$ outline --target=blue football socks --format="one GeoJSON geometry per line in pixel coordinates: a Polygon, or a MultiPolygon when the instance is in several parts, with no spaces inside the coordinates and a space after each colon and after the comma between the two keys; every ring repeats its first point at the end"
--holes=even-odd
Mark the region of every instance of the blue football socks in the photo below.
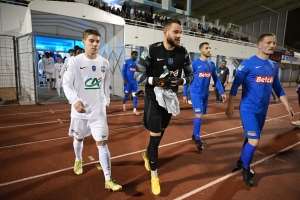
{"type": "Polygon", "coordinates": [[[135,96],[133,97],[133,101],[134,107],[132,108],[136,108],[137,106],[137,97],[135,96]]]}
{"type": "Polygon", "coordinates": [[[193,133],[195,137],[196,140],[200,140],[200,133],[202,121],[202,118],[199,118],[195,117],[194,120],[194,128],[193,133]]]}
{"type": "Polygon", "coordinates": [[[252,160],[254,152],[256,148],[256,146],[252,146],[251,144],[247,142],[244,147],[242,151],[241,158],[241,159],[243,163],[243,168],[246,168],[244,169],[249,170],[250,168],[250,164],[252,160]]]}
{"type": "Polygon", "coordinates": [[[125,104],[127,100],[127,97],[125,96],[124,95],[122,101],[123,99],[123,104],[125,104]]]}

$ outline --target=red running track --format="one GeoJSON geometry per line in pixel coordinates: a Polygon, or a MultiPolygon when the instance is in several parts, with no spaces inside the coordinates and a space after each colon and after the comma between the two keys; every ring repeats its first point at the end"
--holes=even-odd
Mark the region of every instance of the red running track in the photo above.
{"type": "MultiPolygon", "coordinates": [[[[250,188],[243,183],[240,170],[232,173],[239,156],[244,137],[238,110],[235,113],[235,118],[228,120],[224,113],[227,104],[217,104],[209,101],[208,114],[204,117],[201,133],[202,137],[205,141],[205,151],[197,150],[191,138],[193,127],[193,113],[190,105],[181,105],[181,114],[173,118],[160,145],[158,169],[162,192],[159,196],[154,196],[151,191],[150,184],[150,173],[145,170],[141,156],[141,152],[146,148],[149,140],[149,132],[141,125],[142,115],[136,117],[131,113],[129,104],[126,112],[122,112],[121,101],[113,101],[108,111],[108,122],[110,131],[109,146],[112,158],[112,175],[123,187],[122,191],[113,193],[105,191],[103,172],[95,166],[98,162],[98,153],[92,137],[87,138],[84,143],[83,157],[84,163],[84,174],[79,176],[75,175],[72,169],[74,162],[74,155],[71,138],[67,136],[70,119],[70,104],[60,104],[25,106],[8,106],[0,107],[0,136],[0,199],[126,199],[200,199],[204,200],[215,199],[265,199],[280,200],[285,199],[294,200],[299,199],[300,193],[299,187],[300,183],[300,129],[293,126],[282,103],[271,104],[269,109],[260,144],[255,153],[252,167],[256,173],[254,177],[254,187],[250,188]]],[[[286,88],[290,103],[294,110],[299,112],[297,98],[293,88],[286,88]]],[[[143,109],[143,100],[139,98],[139,111],[143,109]]],[[[234,107],[238,109],[238,100],[234,107]]]]}

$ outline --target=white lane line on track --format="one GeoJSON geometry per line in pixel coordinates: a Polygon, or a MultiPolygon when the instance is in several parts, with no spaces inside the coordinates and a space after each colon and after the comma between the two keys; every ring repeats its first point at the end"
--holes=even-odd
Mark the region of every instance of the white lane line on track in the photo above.
{"type": "MultiPolygon", "coordinates": [[[[56,140],[55,137],[54,139],[50,139],[37,141],[33,142],[18,144],[15,145],[5,146],[0,147],[0,149],[7,148],[15,147],[20,146],[26,145],[39,143],[44,142],[52,141],[56,140]]],[[[139,128],[137,127],[141,127],[144,125],[137,125],[135,126],[125,127],[113,129],[108,130],[111,131],[109,132],[116,131],[130,129],[139,128]]],[[[193,117],[188,117],[190,118],[176,119],[175,119],[170,122],[175,122],[175,124],[177,120],[178,121],[190,119],[195,118],[193,117]]],[[[208,116],[222,114],[224,113],[222,111],[221,113],[218,113],[207,115],[208,116]]],[[[71,138],[68,136],[64,137],[57,138],[57,140],[68,138],[71,138]]],[[[67,121],[71,121],[69,120],[60,120],[60,122],[67,121]]]]}
{"type": "MultiPolygon", "coordinates": [[[[4,146],[0,147],[0,149],[14,147],[26,145],[30,144],[34,144],[39,143],[57,140],[68,138],[71,138],[68,136],[64,137],[58,138],[44,140],[33,142],[19,144],[7,146],[4,146]]],[[[144,125],[139,125],[135,126],[125,127],[108,130],[111,132],[114,131],[118,131],[122,130],[138,128],[138,127],[142,127],[144,125]]],[[[175,119],[170,122],[177,124],[176,123],[177,121],[181,121],[195,118],[193,117],[188,117],[190,118],[175,119]]],[[[205,117],[217,115],[224,114],[222,111],[221,113],[217,113],[205,115],[205,117]]],[[[268,121],[280,118],[282,117],[278,117],[277,118],[273,118],[267,119],[264,121],[268,121]]],[[[237,129],[242,127],[243,126],[238,126],[238,127],[230,129],[226,129],[228,130],[232,130],[237,129]]],[[[211,133],[212,134],[209,134],[203,135],[203,137],[211,135],[215,135],[211,133]]],[[[60,120],[60,122],[65,121],[71,121],[69,120],[60,120]]],[[[296,114],[300,113],[300,112],[298,112],[294,114],[296,114]]],[[[237,109],[236,112],[239,112],[237,109]]],[[[283,116],[284,117],[289,115],[287,115],[283,116]]],[[[216,132],[216,133],[220,133],[221,132],[216,132]]],[[[183,142],[186,141],[185,139],[183,142]]],[[[220,131],[222,132],[224,131],[220,131]]]]}
{"type": "MultiPolygon", "coordinates": [[[[31,112],[22,113],[6,114],[0,115],[1,116],[19,115],[31,114],[40,113],[45,113],[53,111],[54,112],[66,111],[70,111],[72,109],[64,109],[62,110],[51,110],[47,111],[31,112]]],[[[207,105],[221,105],[223,104],[217,103],[210,103],[207,105]]],[[[122,105],[114,105],[112,106],[108,106],[111,107],[122,107],[122,105]]],[[[298,96],[296,95],[288,95],[288,97],[294,96],[298,96]]],[[[271,104],[273,105],[277,105],[281,103],[281,102],[276,103],[278,104],[271,104]]],[[[143,105],[145,103],[139,103],[139,105],[143,105]]],[[[132,104],[125,104],[128,105],[134,105],[132,104]]],[[[293,102],[298,102],[296,101],[290,101],[293,102]]],[[[184,108],[186,108],[185,106],[184,108]]],[[[120,110],[121,112],[121,109],[120,110]]]]}
{"type": "MultiPolygon", "coordinates": [[[[190,192],[176,198],[173,200],[182,200],[187,198],[206,189],[223,181],[241,172],[241,170],[237,170],[239,171],[233,172],[215,180],[194,190],[190,192]]],[[[300,142],[298,142],[285,148],[264,158],[255,162],[250,165],[253,166],[254,166],[267,160],[275,156],[296,146],[300,144],[300,142]]]]}
{"type": "MultiPolygon", "coordinates": [[[[57,121],[51,121],[49,122],[34,123],[30,124],[16,125],[12,126],[0,127],[0,129],[10,128],[26,126],[38,125],[52,123],[57,123],[57,121]]],[[[125,113],[123,114],[108,114],[107,117],[121,116],[128,115],[134,115],[131,113],[125,113]]],[[[283,104],[281,103],[276,103],[278,104],[273,104],[268,107],[273,106],[277,106],[283,104]]],[[[214,114],[204,115],[204,117],[208,116],[219,115],[219,113],[214,114]]],[[[69,121],[71,120],[60,120],[60,122],[69,121]]],[[[141,114],[145,112],[142,112],[144,111],[140,112],[141,114]]],[[[290,101],[293,102],[298,102],[296,101],[290,101]]],[[[183,118],[183,120],[186,119],[188,118],[183,118]]],[[[234,111],[238,111],[240,110],[236,110],[234,111]]],[[[223,113],[225,114],[225,110],[223,113]]],[[[33,113],[37,113],[39,112],[35,112],[33,113]]],[[[191,117],[189,118],[193,118],[195,117],[191,117]]],[[[49,112],[51,111],[46,111],[49,112]]],[[[215,104],[214,102],[213,104],[215,104]]],[[[216,104],[218,104],[217,102],[216,104]]]]}
{"type": "MultiPolygon", "coordinates": [[[[38,175],[12,181],[4,183],[0,183],[0,187],[3,186],[10,185],[16,183],[25,181],[37,178],[55,174],[69,170],[73,169],[73,167],[68,167],[70,168],[65,168],[63,169],[50,172],[38,175]]],[[[140,150],[133,152],[112,157],[111,160],[136,154],[145,151],[145,149],[141,150],[140,150]]],[[[243,127],[241,126],[237,126],[239,127],[236,127],[208,134],[202,136],[200,137],[205,137],[213,135],[220,133],[226,132],[228,131],[238,129],[243,127]]],[[[184,142],[189,141],[191,141],[190,137],[189,139],[182,140],[175,142],[159,146],[159,148],[161,148],[184,142]]],[[[282,116],[274,118],[265,121],[269,121],[281,118],[288,117],[288,115],[283,115],[285,116],[282,116]]],[[[82,165],[85,166],[98,163],[99,162],[98,160],[96,161],[84,164],[82,165]]],[[[238,173],[239,172],[234,172],[233,175],[230,174],[225,177],[227,178],[222,178],[222,180],[221,181],[234,175],[238,173]]],[[[263,160],[260,162],[262,162],[267,159],[261,159],[263,160]]],[[[260,163],[259,161],[258,161],[254,163],[260,163]]],[[[283,152],[283,150],[282,150],[278,152],[283,152]]],[[[299,141],[297,144],[300,143],[299,141]]],[[[268,160],[268,157],[266,157],[267,158],[268,160]]]]}

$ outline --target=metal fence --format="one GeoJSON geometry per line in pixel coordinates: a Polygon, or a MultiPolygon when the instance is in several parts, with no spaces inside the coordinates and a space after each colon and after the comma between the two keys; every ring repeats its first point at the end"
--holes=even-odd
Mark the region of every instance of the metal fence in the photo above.
{"type": "Polygon", "coordinates": [[[0,102],[18,101],[17,88],[16,70],[17,64],[16,50],[15,41],[15,37],[12,36],[0,35],[0,64],[1,62],[0,69],[0,96],[1,100],[0,102]]]}
{"type": "Polygon", "coordinates": [[[18,72],[19,84],[18,88],[20,100],[21,101],[23,100],[31,102],[37,102],[36,87],[35,81],[36,74],[35,70],[34,55],[32,40],[32,36],[31,34],[27,34],[17,38],[17,45],[18,67],[18,72]]]}

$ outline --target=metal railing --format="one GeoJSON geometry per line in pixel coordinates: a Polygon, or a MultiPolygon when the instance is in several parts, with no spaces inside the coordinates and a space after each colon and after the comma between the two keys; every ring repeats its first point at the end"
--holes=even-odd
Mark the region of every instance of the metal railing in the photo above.
{"type": "MultiPolygon", "coordinates": [[[[240,45],[253,47],[257,47],[257,44],[256,44],[249,42],[227,38],[204,33],[190,31],[188,30],[183,30],[183,34],[186,35],[208,39],[213,40],[229,43],[237,44],[240,45]]],[[[128,25],[138,26],[141,27],[153,29],[158,30],[163,30],[163,26],[159,24],[153,24],[145,22],[127,19],[125,19],[125,23],[128,25]]]]}

